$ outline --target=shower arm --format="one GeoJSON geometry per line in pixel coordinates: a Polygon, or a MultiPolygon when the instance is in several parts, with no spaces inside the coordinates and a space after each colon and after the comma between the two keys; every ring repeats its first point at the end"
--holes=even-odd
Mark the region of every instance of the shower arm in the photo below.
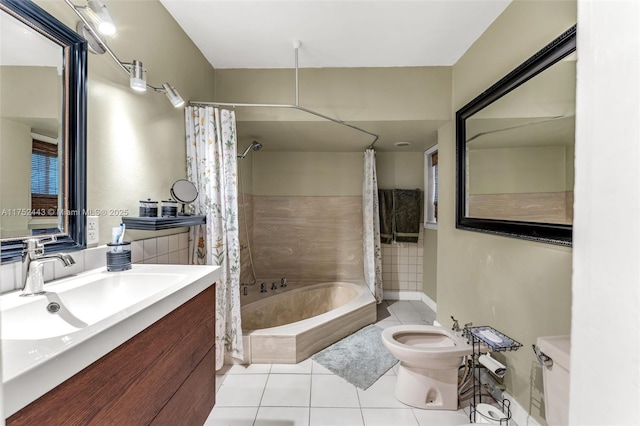
{"type": "Polygon", "coordinates": [[[275,104],[253,103],[237,103],[215,102],[193,101],[188,102],[192,106],[206,106],[241,107],[279,108],[295,109],[324,119],[350,128],[374,137],[373,142],[367,147],[371,150],[379,138],[379,135],[378,135],[346,122],[317,112],[299,105],[299,78],[298,51],[301,44],[299,40],[294,40],[293,44],[295,52],[295,104],[275,104]]]}

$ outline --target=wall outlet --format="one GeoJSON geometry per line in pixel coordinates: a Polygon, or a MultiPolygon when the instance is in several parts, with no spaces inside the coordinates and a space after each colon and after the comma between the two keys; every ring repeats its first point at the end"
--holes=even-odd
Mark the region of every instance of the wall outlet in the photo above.
{"type": "Polygon", "coordinates": [[[87,245],[94,244],[99,244],[99,216],[87,216],[87,245]]]}

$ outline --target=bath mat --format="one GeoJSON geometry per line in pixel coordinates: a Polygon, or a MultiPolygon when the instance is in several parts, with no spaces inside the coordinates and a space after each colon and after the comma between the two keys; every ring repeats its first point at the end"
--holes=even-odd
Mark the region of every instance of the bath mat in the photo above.
{"type": "Polygon", "coordinates": [[[399,361],[386,349],[381,339],[382,329],[374,325],[369,325],[337,342],[312,356],[312,359],[360,389],[365,390],[399,361]]]}

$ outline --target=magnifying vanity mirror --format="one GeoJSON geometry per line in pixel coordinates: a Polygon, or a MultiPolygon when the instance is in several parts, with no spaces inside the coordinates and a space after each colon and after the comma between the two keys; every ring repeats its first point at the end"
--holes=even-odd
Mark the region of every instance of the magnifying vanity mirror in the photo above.
{"type": "Polygon", "coordinates": [[[576,27],[574,26],[456,113],[457,206],[456,217],[456,228],[569,246],[572,240],[576,74],[576,27]]]}
{"type": "Polygon", "coordinates": [[[172,197],[176,200],[182,203],[181,216],[188,216],[192,214],[185,211],[187,204],[193,203],[196,199],[198,195],[198,191],[193,183],[187,180],[183,179],[178,179],[172,186],[170,192],[172,197]]]}
{"type": "Polygon", "coordinates": [[[21,258],[22,241],[27,238],[55,236],[57,241],[46,246],[47,251],[59,251],[85,248],[86,172],[85,168],[86,108],[86,42],[80,36],[29,0],[0,0],[0,138],[0,225],[1,257],[3,262],[21,258]]]}

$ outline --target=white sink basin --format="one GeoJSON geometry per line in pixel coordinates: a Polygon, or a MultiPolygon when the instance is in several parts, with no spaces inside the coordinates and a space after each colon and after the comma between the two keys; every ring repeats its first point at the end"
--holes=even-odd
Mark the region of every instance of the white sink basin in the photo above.
{"type": "Polygon", "coordinates": [[[10,415],[59,384],[184,303],[214,283],[219,277],[219,266],[169,265],[136,265],[131,270],[120,272],[108,272],[102,268],[45,284],[46,294],[20,298],[20,291],[0,295],[0,319],[2,343],[2,378],[4,383],[5,415],[10,415]],[[46,307],[53,303],[59,306],[58,312],[52,313],[46,307]]]}
{"type": "Polygon", "coordinates": [[[2,322],[1,335],[3,340],[29,340],[50,338],[69,334],[112,316],[122,314],[139,303],[165,290],[176,283],[183,281],[187,276],[183,274],[167,274],[136,272],[115,274],[104,271],[100,271],[60,281],[54,284],[47,284],[47,293],[42,296],[11,298],[2,302],[2,322]],[[55,303],[60,307],[56,313],[50,313],[46,307],[51,303],[55,303]]]}

